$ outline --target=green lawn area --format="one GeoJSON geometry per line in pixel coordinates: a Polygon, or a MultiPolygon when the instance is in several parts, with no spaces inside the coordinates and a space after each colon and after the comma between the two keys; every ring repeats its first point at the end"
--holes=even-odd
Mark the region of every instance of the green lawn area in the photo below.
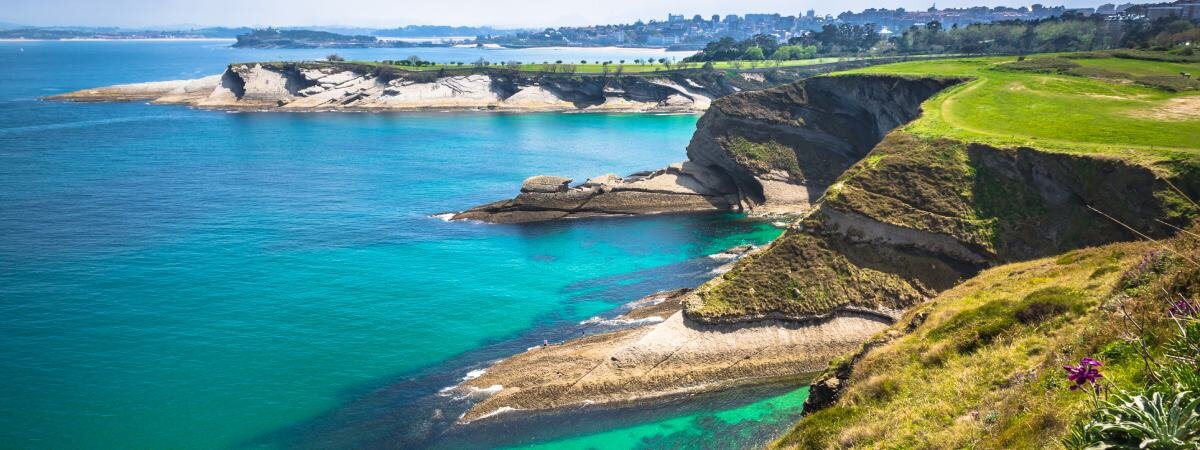
{"type": "MultiPolygon", "coordinates": [[[[1175,63],[1113,58],[1075,58],[1070,55],[1059,55],[1078,65],[1083,76],[1072,73],[1044,73],[1006,69],[1000,65],[1016,61],[1015,57],[970,58],[890,64],[843,72],[835,75],[862,73],[887,74],[969,76],[975,79],[932,98],[923,105],[925,115],[905,128],[912,134],[927,136],[944,136],[1001,146],[1028,146],[1046,150],[1079,153],[1103,153],[1146,162],[1167,159],[1200,159],[1200,91],[1194,89],[1179,92],[1138,84],[1145,76],[1184,80],[1179,72],[1189,72],[1200,78],[1200,63],[1175,63]]],[[[1032,56],[1030,60],[1051,56],[1032,56]]]]}

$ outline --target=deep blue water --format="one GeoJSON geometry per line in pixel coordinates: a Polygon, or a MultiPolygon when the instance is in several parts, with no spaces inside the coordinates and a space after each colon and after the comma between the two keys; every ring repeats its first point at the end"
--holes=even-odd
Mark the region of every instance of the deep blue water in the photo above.
{"type": "MultiPolygon", "coordinates": [[[[359,447],[444,445],[445,425],[427,420],[434,408],[463,408],[430,395],[474,369],[547,339],[565,339],[588,330],[574,324],[657,290],[698,284],[716,264],[707,255],[741,243],[765,243],[780,232],[768,225],[727,215],[685,215],[508,226],[445,222],[430,215],[512,196],[524,177],[545,173],[582,178],[610,172],[623,174],[682,160],[696,116],[567,114],[321,114],[233,113],[141,104],[79,104],[38,101],[41,96],[92,86],[208,75],[235,61],[318,57],[321,51],[235,51],[213,42],[0,42],[0,381],[0,448],[108,448],[359,447]]],[[[760,395],[657,413],[609,416],[608,422],[577,420],[553,435],[515,440],[455,436],[456,445],[483,446],[530,444],[646,423],[707,408],[730,409],[764,398],[760,395]],[[587,422],[611,424],[605,429],[570,427],[587,422]]],[[[424,50],[427,60],[460,60],[459,49],[424,50]]]]}

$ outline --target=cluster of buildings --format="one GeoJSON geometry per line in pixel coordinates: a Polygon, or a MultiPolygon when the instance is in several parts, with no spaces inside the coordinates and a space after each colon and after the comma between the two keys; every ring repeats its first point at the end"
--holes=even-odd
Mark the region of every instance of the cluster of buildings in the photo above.
{"type": "Polygon", "coordinates": [[[1165,17],[1178,17],[1193,20],[1200,20],[1200,3],[1178,3],[1166,6],[1152,6],[1147,8],[1147,16],[1152,20],[1165,17]]]}
{"type": "MultiPolygon", "coordinates": [[[[665,20],[638,21],[632,24],[604,25],[581,27],[562,27],[493,36],[479,36],[477,42],[501,44],[507,46],[642,46],[688,48],[698,48],[709,42],[725,37],[743,39],[759,34],[772,35],[782,42],[810,31],[816,31],[829,24],[874,24],[884,37],[898,33],[912,26],[920,26],[936,20],[945,27],[1010,20],[1032,20],[1073,13],[1087,16],[1099,14],[1114,20],[1123,20],[1145,16],[1145,8],[1139,9],[1135,15],[1128,11],[1136,5],[1128,3],[1120,5],[1109,3],[1095,8],[1080,8],[1050,7],[1039,4],[1016,8],[1001,6],[939,9],[935,5],[925,10],[911,11],[903,9],[871,8],[857,13],[848,11],[837,15],[817,15],[813,9],[798,15],[763,14],[692,16],[670,14],[665,20]]],[[[1176,4],[1171,6],[1148,8],[1150,18],[1172,15],[1188,18],[1200,18],[1200,4],[1176,4]]]]}
{"type": "Polygon", "coordinates": [[[554,45],[577,46],[611,45],[624,46],[683,46],[692,45],[698,48],[709,42],[726,36],[741,39],[760,34],[774,34],[783,41],[805,30],[815,30],[828,23],[834,23],[837,19],[831,16],[818,16],[811,10],[800,16],[785,16],[778,14],[714,15],[707,17],[695,15],[690,18],[682,15],[669,14],[666,20],[639,21],[629,24],[549,28],[536,31],[526,31],[499,36],[480,36],[479,42],[497,43],[508,46],[531,46],[554,45]]]}

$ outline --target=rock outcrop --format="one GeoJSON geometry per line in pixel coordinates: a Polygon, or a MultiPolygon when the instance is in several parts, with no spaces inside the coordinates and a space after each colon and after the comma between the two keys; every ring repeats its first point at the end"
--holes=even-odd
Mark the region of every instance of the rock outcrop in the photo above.
{"type": "MultiPolygon", "coordinates": [[[[181,104],[208,108],[295,111],[333,110],[362,110],[470,109],[512,111],[612,111],[645,112],[699,112],[707,109],[712,99],[737,92],[746,81],[731,83],[722,75],[709,72],[624,75],[578,75],[551,73],[523,73],[498,69],[467,69],[433,72],[406,72],[389,67],[344,63],[261,63],[231,65],[223,74],[202,79],[130,84],[83,90],[51,97],[56,100],[83,101],[123,101],[144,100],[165,104],[181,104]]],[[[777,82],[795,79],[800,73],[784,74],[777,82]]]]}
{"type": "Polygon", "coordinates": [[[922,101],[963,79],[914,79],[890,76],[843,76],[814,78],[779,87],[727,96],[714,102],[700,120],[687,151],[689,158],[685,172],[659,171],[648,178],[636,176],[622,182],[607,184],[592,181],[574,189],[551,194],[537,193],[480,206],[456,215],[454,219],[472,219],[500,223],[524,222],[596,216],[727,210],[745,211],[758,215],[798,216],[810,210],[811,204],[840,174],[867,154],[890,130],[919,116],[922,101]]]}
{"type": "Polygon", "coordinates": [[[497,66],[448,68],[412,72],[396,66],[345,62],[293,62],[232,64],[220,75],[200,79],[130,84],[89,89],[48,97],[53,100],[93,102],[106,101],[148,101],[165,104],[180,104],[206,108],[281,111],[484,110],[510,111],[699,112],[706,110],[713,100],[736,92],[761,89],[828,72],[890,62],[896,60],[882,58],[783,68],[753,69],[748,73],[693,69],[632,73],[563,73],[555,64],[540,72],[517,71],[497,66]]]}
{"type": "Polygon", "coordinates": [[[935,94],[965,80],[956,78],[911,78],[892,76],[834,76],[812,78],[799,82],[721,99],[701,118],[687,150],[690,160],[706,166],[720,168],[736,183],[740,197],[751,207],[763,212],[802,210],[822,194],[827,187],[850,166],[864,157],[889,131],[918,117],[921,103],[935,94]]]}
{"type": "Polygon", "coordinates": [[[861,342],[892,323],[888,317],[847,313],[821,321],[806,323],[773,321],[735,325],[710,325],[694,323],[679,313],[680,302],[687,289],[654,295],[638,302],[647,305],[624,314],[619,320],[652,324],[587,337],[562,344],[535,348],[489,367],[483,375],[454,388],[465,392],[488,392],[493,394],[474,405],[459,421],[466,422],[487,418],[507,411],[537,411],[569,406],[616,403],[725,388],[732,382],[751,380],[762,382],[796,379],[822,371],[830,358],[854,349],[861,342]]]}
{"type": "Polygon", "coordinates": [[[611,174],[590,179],[575,187],[569,187],[571,180],[563,177],[537,176],[527,179],[522,185],[520,194],[514,198],[476,207],[453,215],[451,220],[478,220],[493,223],[517,223],[561,219],[608,216],[620,216],[688,212],[729,210],[737,207],[737,198],[733,184],[720,173],[690,162],[674,164],[658,171],[638,173],[622,178],[611,174]]]}

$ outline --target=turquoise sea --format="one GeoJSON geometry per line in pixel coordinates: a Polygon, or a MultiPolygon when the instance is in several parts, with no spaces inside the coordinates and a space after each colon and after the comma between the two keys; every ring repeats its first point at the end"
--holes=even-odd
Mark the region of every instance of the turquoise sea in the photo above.
{"type": "MultiPolygon", "coordinates": [[[[768,224],[724,214],[590,220],[516,226],[445,222],[431,215],[512,196],[523,178],[542,173],[584,178],[610,172],[622,174],[681,161],[697,117],[672,115],[430,113],[424,114],[232,113],[140,104],[76,104],[39,101],[42,96],[98,85],[195,77],[217,73],[229,62],[320,57],[320,50],[231,50],[226,42],[0,42],[0,448],[479,448],[525,446],[545,448],[734,447],[759,444],[795,421],[806,391],[790,386],[762,387],[618,410],[582,410],[461,429],[447,426],[467,404],[436,394],[472,371],[548,339],[559,340],[598,330],[578,323],[658,290],[697,285],[720,263],[706,256],[738,244],[764,244],[781,232],[768,224]]],[[[444,61],[478,58],[476,49],[420,49],[423,58],[444,61]]],[[[562,59],[633,59],[647,56],[609,48],[604,56],[581,56],[562,49],[562,59]]],[[[399,58],[403,50],[354,50],[353,58],[399,58]]],[[[541,61],[548,50],[510,51],[502,59],[541,61]]]]}

